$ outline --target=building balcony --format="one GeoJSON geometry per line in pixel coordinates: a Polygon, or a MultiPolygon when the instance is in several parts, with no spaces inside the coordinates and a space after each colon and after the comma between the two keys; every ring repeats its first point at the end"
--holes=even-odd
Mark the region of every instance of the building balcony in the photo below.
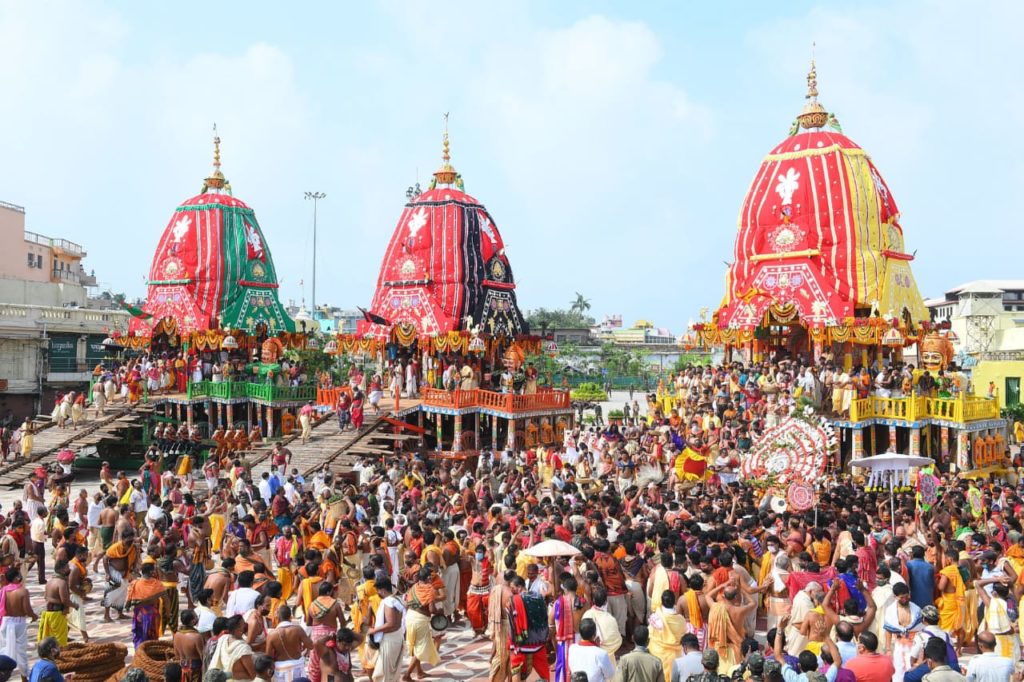
{"type": "Polygon", "coordinates": [[[422,403],[429,408],[450,409],[454,410],[473,409],[509,414],[538,412],[549,410],[567,411],[571,409],[570,393],[561,390],[541,389],[536,394],[521,394],[501,393],[480,389],[448,391],[442,389],[426,388],[422,392],[422,403]]]}
{"type": "Polygon", "coordinates": [[[127,326],[130,315],[123,310],[102,310],[48,306],[9,304],[0,304],[0,327],[6,331],[24,330],[26,334],[36,336],[45,328],[48,333],[59,332],[92,333],[105,333],[114,328],[127,326]]]}
{"type": "Polygon", "coordinates": [[[51,282],[76,284],[77,285],[81,284],[81,278],[79,273],[69,270],[53,269],[51,273],[51,282]]]}
{"type": "MultiPolygon", "coordinates": [[[[312,384],[297,386],[279,386],[272,384],[241,381],[229,381],[223,382],[201,381],[202,382],[189,382],[186,395],[176,397],[184,397],[190,400],[206,398],[224,401],[252,400],[267,404],[279,403],[284,404],[296,404],[314,400],[317,396],[316,386],[312,384]]],[[[159,395],[152,398],[157,399],[159,395]]]]}
{"type": "Polygon", "coordinates": [[[877,419],[904,421],[910,423],[925,420],[934,420],[958,423],[967,423],[980,420],[999,419],[999,406],[996,400],[972,396],[962,396],[955,398],[935,398],[920,396],[897,398],[886,398],[875,396],[852,401],[849,421],[854,423],[877,419]]]}
{"type": "Polygon", "coordinates": [[[84,248],[80,245],[65,239],[53,238],[26,230],[24,234],[25,241],[43,246],[48,247],[59,253],[78,258],[83,258],[86,254],[84,248]]]}

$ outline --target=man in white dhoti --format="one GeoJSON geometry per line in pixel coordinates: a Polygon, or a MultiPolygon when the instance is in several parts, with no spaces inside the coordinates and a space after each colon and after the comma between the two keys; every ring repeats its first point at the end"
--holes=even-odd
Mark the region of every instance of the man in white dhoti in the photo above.
{"type": "Polygon", "coordinates": [[[278,608],[277,616],[279,620],[279,625],[268,633],[267,650],[275,660],[274,674],[273,678],[274,682],[291,682],[296,678],[305,676],[305,671],[307,659],[304,653],[314,647],[313,642],[299,625],[291,621],[292,611],[288,605],[283,605],[278,608]]]}
{"type": "Polygon", "coordinates": [[[402,602],[393,595],[393,587],[387,578],[378,577],[374,584],[381,601],[376,613],[374,626],[367,631],[366,636],[371,638],[373,648],[377,649],[372,678],[375,682],[398,682],[402,677],[405,642],[404,614],[406,609],[402,602]]]}
{"type": "Polygon", "coordinates": [[[13,659],[24,680],[29,678],[27,635],[27,624],[29,619],[35,620],[37,616],[32,608],[28,590],[23,586],[21,571],[17,566],[8,567],[5,573],[7,584],[0,588],[0,653],[13,659]]]}

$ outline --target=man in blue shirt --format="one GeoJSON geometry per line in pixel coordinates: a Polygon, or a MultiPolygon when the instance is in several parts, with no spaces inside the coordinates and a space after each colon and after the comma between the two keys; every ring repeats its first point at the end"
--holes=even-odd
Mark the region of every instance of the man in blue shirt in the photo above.
{"type": "Polygon", "coordinates": [[[933,565],[924,559],[925,553],[925,547],[916,544],[912,550],[912,559],[907,562],[908,580],[912,602],[921,608],[933,604],[933,595],[935,587],[935,569],[933,565]]]}

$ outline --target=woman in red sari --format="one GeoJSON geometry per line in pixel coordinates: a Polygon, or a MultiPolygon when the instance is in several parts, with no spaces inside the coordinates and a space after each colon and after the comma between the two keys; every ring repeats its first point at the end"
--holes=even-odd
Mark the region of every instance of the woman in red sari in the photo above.
{"type": "Polygon", "coordinates": [[[357,385],[353,390],[352,401],[350,407],[350,419],[354,429],[358,432],[362,428],[364,417],[364,411],[363,407],[364,399],[364,394],[357,385]]]}

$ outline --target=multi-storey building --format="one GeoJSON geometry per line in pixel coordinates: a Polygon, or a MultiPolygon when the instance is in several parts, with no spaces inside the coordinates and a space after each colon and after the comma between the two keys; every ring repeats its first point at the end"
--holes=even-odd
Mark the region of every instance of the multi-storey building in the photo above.
{"type": "Polygon", "coordinates": [[[85,271],[82,262],[86,254],[82,246],[66,239],[52,238],[25,229],[25,208],[0,201],[0,421],[14,421],[30,414],[50,411],[55,393],[87,388],[91,369],[107,355],[104,341],[114,328],[127,329],[128,314],[119,310],[89,309],[89,288],[97,285],[94,275],[85,271]]]}

